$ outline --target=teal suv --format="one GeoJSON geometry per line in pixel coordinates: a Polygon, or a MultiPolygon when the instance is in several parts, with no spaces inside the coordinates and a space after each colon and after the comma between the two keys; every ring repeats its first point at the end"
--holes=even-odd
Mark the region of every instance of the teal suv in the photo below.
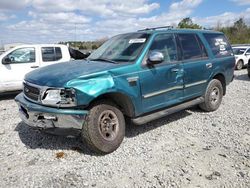
{"type": "Polygon", "coordinates": [[[85,60],[56,64],[39,69],[27,74],[24,80],[24,86],[23,93],[19,94],[15,99],[19,106],[20,116],[27,125],[46,130],[64,129],[68,131],[72,129],[80,131],[83,139],[94,151],[105,154],[112,152],[118,148],[124,138],[126,124],[124,119],[131,119],[134,124],[143,124],[189,107],[195,105],[208,112],[217,110],[221,104],[222,98],[226,93],[226,87],[233,79],[235,60],[232,49],[223,33],[204,30],[181,30],[161,27],[142,30],[137,32],[119,35],[112,38],[95,51],[85,60]]]}

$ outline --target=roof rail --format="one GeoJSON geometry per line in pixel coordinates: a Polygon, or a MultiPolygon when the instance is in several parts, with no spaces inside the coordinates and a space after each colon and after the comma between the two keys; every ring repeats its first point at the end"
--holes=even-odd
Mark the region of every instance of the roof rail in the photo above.
{"type": "Polygon", "coordinates": [[[171,26],[161,26],[161,27],[147,28],[140,30],[137,31],[145,31],[154,30],[167,29],[172,29],[175,27],[171,26]]]}

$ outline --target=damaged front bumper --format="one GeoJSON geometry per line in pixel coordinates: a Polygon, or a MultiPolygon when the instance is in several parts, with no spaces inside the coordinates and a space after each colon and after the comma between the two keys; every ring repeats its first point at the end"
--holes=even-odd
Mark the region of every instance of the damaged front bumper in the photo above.
{"type": "Polygon", "coordinates": [[[47,107],[31,102],[26,99],[25,98],[23,93],[22,93],[17,96],[16,96],[15,100],[18,104],[19,108],[19,114],[21,119],[29,126],[44,129],[58,128],[69,129],[82,129],[82,126],[84,122],[85,118],[88,113],[88,111],[84,110],[64,109],[47,107]]]}

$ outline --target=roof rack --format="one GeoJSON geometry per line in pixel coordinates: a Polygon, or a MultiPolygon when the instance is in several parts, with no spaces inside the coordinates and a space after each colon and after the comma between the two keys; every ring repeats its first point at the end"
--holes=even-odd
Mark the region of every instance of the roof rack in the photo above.
{"type": "Polygon", "coordinates": [[[155,30],[168,29],[172,29],[175,27],[171,26],[161,26],[161,27],[147,28],[140,30],[137,31],[144,31],[155,30]]]}

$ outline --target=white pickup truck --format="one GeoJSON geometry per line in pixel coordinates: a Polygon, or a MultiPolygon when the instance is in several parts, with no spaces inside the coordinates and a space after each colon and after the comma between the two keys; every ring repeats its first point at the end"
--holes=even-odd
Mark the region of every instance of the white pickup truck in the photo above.
{"type": "Polygon", "coordinates": [[[69,49],[66,45],[48,44],[40,44],[38,45],[23,45],[15,47],[4,53],[0,55],[0,93],[8,92],[12,91],[21,90],[22,88],[22,82],[25,74],[37,68],[57,63],[69,61],[71,60],[71,53],[73,49],[69,49]]]}

